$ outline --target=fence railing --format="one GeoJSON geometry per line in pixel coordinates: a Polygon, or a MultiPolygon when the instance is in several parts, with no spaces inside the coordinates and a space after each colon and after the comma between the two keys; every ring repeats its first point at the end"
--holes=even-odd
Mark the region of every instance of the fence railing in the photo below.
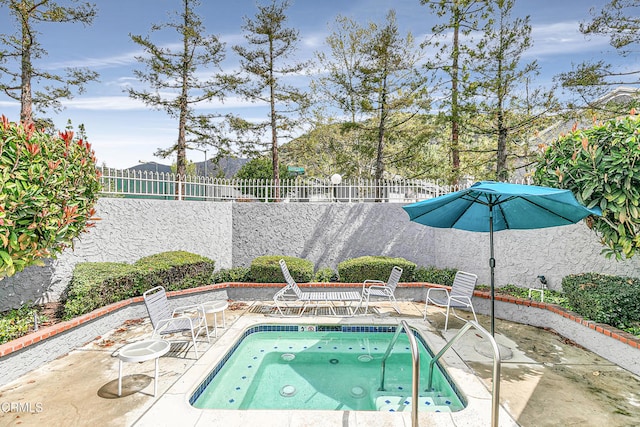
{"type": "Polygon", "coordinates": [[[273,180],[231,179],[190,176],[179,177],[175,174],[168,173],[102,168],[102,196],[175,200],[231,201],[244,202],[254,201],[271,202],[277,201],[284,202],[387,202],[408,203],[434,197],[469,187],[472,182],[454,186],[441,184],[436,181],[418,180],[391,180],[345,179],[339,184],[334,184],[328,179],[321,179],[301,177],[294,179],[280,180],[278,184],[273,180]]]}

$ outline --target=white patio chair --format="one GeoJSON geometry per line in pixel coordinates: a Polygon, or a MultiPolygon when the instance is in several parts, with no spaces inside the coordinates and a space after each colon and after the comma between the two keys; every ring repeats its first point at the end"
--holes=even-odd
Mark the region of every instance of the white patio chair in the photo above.
{"type": "Polygon", "coordinates": [[[167,335],[189,333],[192,341],[195,353],[196,359],[199,357],[197,348],[196,337],[204,331],[208,342],[210,341],[206,320],[206,315],[202,305],[193,305],[177,307],[172,311],[169,304],[164,287],[162,286],[157,286],[143,293],[144,300],[153,328],[152,338],[157,335],[164,339],[167,335]]]}
{"type": "Polygon", "coordinates": [[[444,330],[446,331],[448,327],[449,314],[450,310],[454,316],[462,320],[466,320],[455,313],[455,308],[461,308],[470,309],[476,322],[478,321],[472,302],[472,298],[475,286],[477,282],[477,275],[461,271],[457,271],[453,284],[450,291],[444,288],[428,288],[425,300],[425,307],[423,319],[426,320],[428,306],[431,304],[441,307],[446,307],[446,317],[444,330]]]}
{"type": "Polygon", "coordinates": [[[317,309],[321,304],[325,304],[329,306],[333,314],[337,315],[335,304],[337,302],[342,302],[346,307],[352,317],[360,306],[362,301],[362,295],[354,291],[330,291],[308,292],[302,291],[291,275],[285,262],[282,258],[279,263],[287,285],[276,293],[273,298],[274,303],[281,315],[285,316],[281,306],[289,308],[301,304],[298,316],[301,316],[309,305],[314,305],[317,309]],[[358,301],[358,306],[354,308],[353,305],[358,301]]]}
{"type": "Polygon", "coordinates": [[[368,279],[363,282],[363,291],[362,289],[363,298],[366,299],[364,312],[367,313],[370,299],[371,296],[384,297],[389,299],[397,313],[400,314],[400,310],[395,297],[394,293],[403,271],[403,269],[397,266],[394,266],[387,281],[374,280],[368,279]]]}

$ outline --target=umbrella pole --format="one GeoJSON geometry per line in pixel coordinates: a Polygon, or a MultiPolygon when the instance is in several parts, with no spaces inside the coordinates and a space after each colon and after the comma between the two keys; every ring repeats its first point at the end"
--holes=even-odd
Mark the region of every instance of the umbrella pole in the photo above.
{"type": "Polygon", "coordinates": [[[489,203],[489,215],[490,245],[490,284],[491,322],[490,331],[492,336],[494,336],[495,328],[495,318],[494,314],[495,304],[495,295],[494,274],[495,262],[494,253],[493,230],[493,205],[489,203]]]}

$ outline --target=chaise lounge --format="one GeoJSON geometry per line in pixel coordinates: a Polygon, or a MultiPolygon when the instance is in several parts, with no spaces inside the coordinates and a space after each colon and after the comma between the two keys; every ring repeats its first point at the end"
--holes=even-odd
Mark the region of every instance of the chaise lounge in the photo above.
{"type": "Polygon", "coordinates": [[[298,316],[302,316],[307,307],[311,305],[317,309],[320,305],[325,305],[329,307],[333,315],[337,315],[335,303],[342,303],[347,309],[351,316],[355,315],[362,302],[362,294],[355,291],[320,291],[316,292],[302,291],[291,275],[285,262],[282,258],[279,263],[287,285],[276,293],[273,298],[274,303],[281,315],[286,316],[282,308],[299,308],[298,316]],[[354,307],[356,302],[359,303],[354,307]]]}

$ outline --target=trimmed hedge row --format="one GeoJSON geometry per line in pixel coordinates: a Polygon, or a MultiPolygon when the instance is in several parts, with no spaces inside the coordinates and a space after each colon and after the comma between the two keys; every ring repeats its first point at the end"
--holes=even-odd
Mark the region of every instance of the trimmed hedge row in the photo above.
{"type": "Polygon", "coordinates": [[[458,270],[451,268],[440,269],[432,266],[428,267],[417,267],[414,272],[413,281],[452,286],[456,274],[458,270]]]}
{"type": "Polygon", "coordinates": [[[272,256],[261,256],[254,259],[251,264],[249,275],[252,280],[257,283],[284,283],[284,277],[279,264],[280,259],[284,259],[287,265],[289,271],[296,282],[303,283],[311,282],[314,277],[314,266],[312,262],[308,260],[295,257],[274,255],[272,256]]]}
{"type": "Polygon", "coordinates": [[[233,282],[282,283],[284,279],[279,264],[279,259],[284,259],[294,279],[299,283],[339,281],[353,283],[360,283],[367,279],[386,281],[394,265],[400,266],[403,270],[401,281],[407,282],[418,281],[451,285],[456,270],[450,269],[440,270],[433,267],[417,268],[415,264],[402,258],[395,258],[379,256],[368,256],[346,260],[338,265],[338,274],[331,268],[321,268],[314,274],[314,266],[311,261],[296,257],[276,255],[256,257],[249,268],[243,267],[221,270],[214,273],[215,261],[198,255],[182,251],[162,253],[142,258],[133,264],[104,262],[82,263],[76,265],[71,282],[63,298],[62,318],[68,319],[84,314],[106,305],[143,294],[148,289],[161,285],[169,291],[204,286],[212,283],[233,282]]]}
{"type": "Polygon", "coordinates": [[[364,257],[355,258],[343,261],[338,264],[338,275],[341,282],[350,283],[360,283],[368,279],[386,281],[389,277],[394,266],[397,266],[403,269],[402,275],[400,281],[404,282],[413,280],[414,272],[416,264],[401,258],[394,258],[382,256],[362,256],[364,257]]]}
{"type": "Polygon", "coordinates": [[[159,285],[163,286],[169,291],[191,288],[211,284],[215,264],[213,260],[194,254],[182,251],[161,253],[140,259],[133,264],[119,263],[83,263],[76,265],[72,278],[63,301],[62,318],[69,319],[84,314],[103,306],[129,298],[142,295],[144,291],[159,285]]]}
{"type": "Polygon", "coordinates": [[[604,323],[622,329],[640,326],[640,279],[634,278],[604,275],[595,273],[587,273],[566,276],[562,281],[562,288],[570,304],[576,312],[585,318],[600,323],[604,323]]]}

